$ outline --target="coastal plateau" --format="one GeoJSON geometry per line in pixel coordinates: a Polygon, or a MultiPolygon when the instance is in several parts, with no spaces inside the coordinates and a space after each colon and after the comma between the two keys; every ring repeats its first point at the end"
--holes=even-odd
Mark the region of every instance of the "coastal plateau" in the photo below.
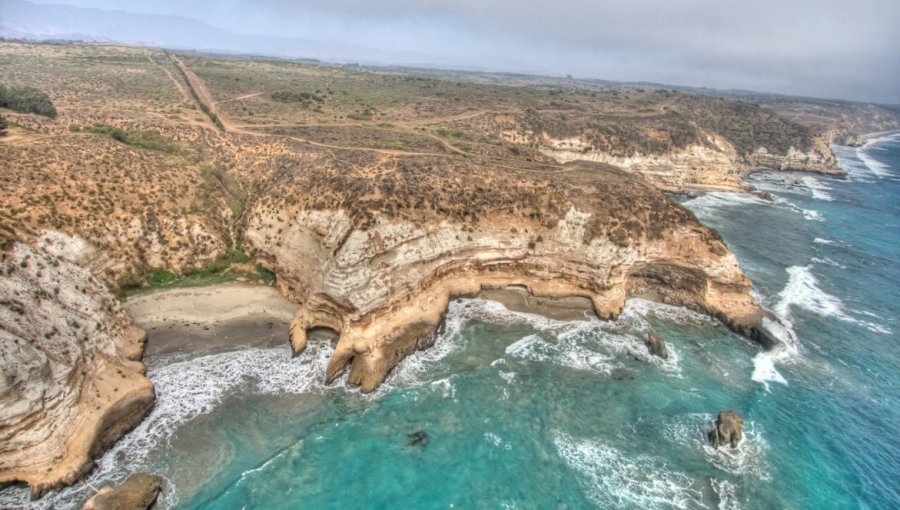
{"type": "MultiPolygon", "coordinates": [[[[662,192],[707,188],[745,189],[742,175],[759,167],[839,173],[824,124],[803,125],[755,104],[676,91],[550,80],[522,83],[508,77],[487,85],[482,75],[424,73],[254,59],[226,59],[118,46],[25,44],[0,42],[1,79],[30,99],[44,92],[55,108],[1,112],[9,122],[8,134],[0,139],[0,158],[7,166],[0,178],[0,240],[3,244],[0,319],[0,438],[0,482],[28,482],[35,496],[78,479],[107,444],[141,419],[153,402],[153,391],[140,362],[144,337],[113,297],[173,285],[234,280],[272,285],[297,306],[287,340],[301,357],[311,330],[326,328],[339,334],[325,377],[330,382],[347,373],[347,383],[372,392],[404,356],[429,344],[451,298],[512,286],[536,296],[588,298],[598,317],[616,317],[629,297],[639,297],[688,307],[716,317],[737,332],[769,347],[777,340],[762,327],[766,314],[750,294],[751,284],[719,235],[662,192]]],[[[882,127],[900,126],[897,113],[883,110],[882,127]]]]}

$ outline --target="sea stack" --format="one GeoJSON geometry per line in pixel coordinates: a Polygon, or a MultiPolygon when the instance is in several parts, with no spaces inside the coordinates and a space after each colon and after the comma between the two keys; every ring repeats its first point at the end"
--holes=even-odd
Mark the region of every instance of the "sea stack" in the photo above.
{"type": "Polygon", "coordinates": [[[664,339],[662,336],[651,330],[648,334],[646,344],[651,354],[663,359],[668,359],[667,347],[664,339]]]}
{"type": "Polygon", "coordinates": [[[721,445],[728,444],[734,449],[741,442],[743,435],[743,419],[741,415],[734,411],[730,410],[725,410],[719,412],[713,429],[709,431],[707,435],[711,445],[717,448],[721,445]]]}

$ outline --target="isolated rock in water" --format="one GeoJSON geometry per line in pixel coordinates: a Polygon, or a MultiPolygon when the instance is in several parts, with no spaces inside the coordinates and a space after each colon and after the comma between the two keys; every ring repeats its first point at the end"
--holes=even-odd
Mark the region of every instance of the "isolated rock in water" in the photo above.
{"type": "Polygon", "coordinates": [[[663,337],[653,331],[649,331],[646,344],[652,354],[663,359],[668,359],[668,354],[665,341],[663,337]]]}
{"type": "Polygon", "coordinates": [[[161,489],[162,477],[143,473],[132,474],[123,484],[115,486],[107,486],[103,488],[83,506],[81,510],[145,510],[151,507],[156,500],[161,489]]]}
{"type": "Polygon", "coordinates": [[[717,448],[721,445],[730,444],[733,449],[739,444],[743,436],[743,418],[737,412],[729,410],[719,412],[714,428],[708,432],[708,438],[711,444],[717,448]]]}
{"type": "Polygon", "coordinates": [[[122,434],[139,422],[152,406],[154,398],[153,387],[145,375],[141,359],[146,334],[134,324],[108,290],[77,262],[83,262],[84,242],[61,234],[47,233],[36,240],[33,246],[17,242],[0,253],[0,417],[0,483],[27,482],[36,498],[48,490],[73,483],[91,468],[93,459],[122,434]]]}
{"type": "Polygon", "coordinates": [[[424,431],[418,431],[408,434],[408,446],[418,446],[423,447],[427,446],[429,442],[429,438],[428,434],[424,431]]]}

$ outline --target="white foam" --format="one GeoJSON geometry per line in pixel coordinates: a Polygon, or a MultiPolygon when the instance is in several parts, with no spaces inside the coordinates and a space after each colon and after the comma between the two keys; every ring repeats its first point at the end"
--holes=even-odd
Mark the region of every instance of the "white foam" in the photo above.
{"type": "Polygon", "coordinates": [[[764,481],[772,479],[766,463],[768,444],[756,422],[752,420],[745,421],[743,439],[734,449],[729,446],[714,448],[708,442],[706,433],[714,428],[714,416],[706,413],[693,413],[675,417],[667,422],[665,435],[666,439],[678,445],[685,446],[695,451],[701,451],[709,463],[724,472],[738,476],[751,476],[764,481]]]}
{"type": "Polygon", "coordinates": [[[888,136],[874,139],[869,141],[861,147],[856,149],[856,155],[858,159],[864,163],[866,167],[870,170],[872,174],[880,178],[891,177],[893,176],[889,166],[873,158],[867,151],[871,149],[873,145],[886,141],[895,139],[893,136],[888,136]]]}
{"type": "Polygon", "coordinates": [[[463,346],[459,333],[468,322],[475,320],[498,325],[509,325],[520,324],[529,325],[539,330],[550,331],[572,326],[573,322],[552,320],[535,314],[511,311],[499,302],[489,300],[469,298],[453,300],[449,304],[441,330],[436,336],[432,346],[415,352],[403,359],[393,371],[385,383],[375,392],[376,396],[383,394],[394,387],[404,387],[418,385],[427,379],[427,372],[438,364],[450,354],[463,346]]]}
{"type": "Polygon", "coordinates": [[[784,288],[777,296],[778,300],[773,309],[781,323],[764,318],[761,326],[773,336],[780,340],[780,344],[766,351],[761,352],[754,357],[754,369],[751,379],[765,385],[769,391],[769,381],[787,385],[787,380],[776,370],[776,363],[785,363],[791,361],[799,355],[799,343],[793,329],[792,308],[799,307],[826,317],[845,317],[841,301],[820,289],[811,271],[811,266],[792,266],[786,269],[789,278],[784,288]]]}
{"type": "Polygon", "coordinates": [[[820,257],[812,257],[811,262],[818,264],[828,265],[839,268],[843,269],[847,269],[847,266],[827,257],[822,258],[820,257]]]}
{"type": "Polygon", "coordinates": [[[752,380],[762,383],[769,389],[768,382],[788,383],[776,369],[775,364],[794,361],[799,355],[799,342],[793,328],[793,310],[797,307],[827,318],[831,318],[861,326],[875,333],[884,334],[892,334],[891,330],[882,324],[857,319],[851,316],[840,299],[827,293],[818,286],[818,281],[811,271],[813,265],[806,266],[793,266],[786,268],[789,278],[784,288],[777,296],[778,300],[772,310],[780,318],[781,324],[764,318],[762,322],[763,328],[780,340],[781,344],[769,350],[759,353],[754,359],[754,368],[752,380]]]}
{"type": "Polygon", "coordinates": [[[590,371],[609,374],[615,366],[613,357],[590,350],[577,344],[572,337],[558,338],[557,342],[553,343],[543,339],[537,335],[530,335],[507,347],[506,354],[510,357],[539,362],[549,362],[577,370],[590,371]]]}
{"type": "Polygon", "coordinates": [[[831,245],[835,244],[835,241],[818,237],[814,239],[814,243],[818,244],[827,245],[831,245]]]}
{"type": "Polygon", "coordinates": [[[694,481],[686,474],[669,468],[661,459],[647,455],[627,456],[618,450],[596,440],[576,439],[562,432],[555,432],[552,437],[558,453],[568,466],[580,475],[580,484],[587,498],[600,508],[619,506],[646,508],[663,506],[681,509],[704,507],[701,493],[694,485],[694,481]]]}
{"type": "Polygon", "coordinates": [[[798,208],[799,210],[806,220],[811,221],[825,221],[824,217],[817,211],[809,209],[798,208]]]}
{"type": "Polygon", "coordinates": [[[833,201],[833,197],[828,192],[832,189],[825,184],[822,180],[810,175],[802,177],[802,181],[809,190],[814,199],[828,201],[833,201]]]}
{"type": "Polygon", "coordinates": [[[844,313],[843,303],[836,297],[825,292],[818,286],[818,282],[811,271],[812,265],[805,266],[793,266],[786,268],[789,278],[785,287],[777,296],[779,300],[775,307],[775,312],[786,324],[791,325],[792,307],[799,307],[825,317],[832,317],[844,320],[853,320],[844,313]]]}
{"type": "MultiPolygon", "coordinates": [[[[678,348],[672,345],[668,346],[669,358],[665,360],[651,354],[643,339],[651,327],[644,317],[651,315],[674,322],[707,324],[713,323],[712,319],[683,308],[659,304],[639,299],[629,300],[617,321],[602,321],[597,318],[573,321],[560,321],[533,314],[511,311],[497,301],[470,298],[451,301],[445,316],[443,331],[435,339],[434,345],[407,356],[394,370],[385,383],[368,398],[379,398],[394,388],[420,385],[428,380],[428,373],[436,367],[450,354],[463,346],[467,340],[458,334],[467,322],[475,320],[502,325],[526,325],[539,332],[525,337],[506,347],[504,355],[507,359],[550,363],[565,367],[608,375],[617,366],[614,355],[623,355],[641,360],[673,374],[680,374],[678,348]]],[[[504,371],[506,381],[511,384],[515,375],[515,371],[504,371]]],[[[502,358],[490,363],[494,365],[506,361],[502,358]]]]}
{"type": "Polygon", "coordinates": [[[855,148],[836,145],[830,146],[838,159],[839,166],[847,172],[847,178],[852,181],[857,182],[872,182],[876,179],[871,171],[864,162],[859,159],[855,148]]]}
{"type": "MultiPolygon", "coordinates": [[[[29,502],[26,495],[8,491],[0,492],[0,507],[35,508],[75,508],[77,502],[86,500],[92,493],[90,485],[101,486],[111,482],[121,482],[130,473],[147,469],[148,453],[169,442],[180,426],[198,416],[209,413],[228,395],[242,389],[262,394],[295,394],[325,391],[324,375],[331,349],[327,342],[311,342],[303,356],[293,358],[288,348],[253,348],[204,356],[178,361],[160,358],[149,364],[147,374],[155,387],[156,403],[149,415],[134,429],[122,438],[96,463],[96,467],[86,479],[70,487],[48,494],[38,502],[29,502]]],[[[161,507],[166,508],[176,505],[175,494],[176,480],[168,480],[166,484],[168,489],[162,496],[161,507]]]]}
{"type": "Polygon", "coordinates": [[[698,217],[705,218],[715,217],[719,210],[731,208],[737,205],[765,205],[770,203],[755,195],[747,193],[729,192],[710,192],[684,202],[683,205],[693,211],[698,217]]]}
{"type": "Polygon", "coordinates": [[[726,480],[711,479],[710,483],[719,501],[718,500],[717,510],[739,510],[742,508],[738,499],[736,486],[730,482],[726,480]]]}

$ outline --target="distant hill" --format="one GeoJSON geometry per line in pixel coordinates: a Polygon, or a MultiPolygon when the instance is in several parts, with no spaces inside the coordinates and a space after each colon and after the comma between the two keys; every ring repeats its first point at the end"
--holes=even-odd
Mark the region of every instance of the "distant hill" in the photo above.
{"type": "Polygon", "coordinates": [[[106,10],[58,4],[38,4],[22,0],[3,0],[0,4],[0,37],[43,41],[54,40],[93,42],[109,42],[216,53],[251,54],[296,58],[301,57],[329,60],[359,60],[361,56],[371,55],[369,61],[390,60],[397,56],[374,53],[363,48],[341,43],[290,38],[259,36],[239,34],[220,29],[198,20],[186,17],[135,13],[117,10],[106,10]]]}

